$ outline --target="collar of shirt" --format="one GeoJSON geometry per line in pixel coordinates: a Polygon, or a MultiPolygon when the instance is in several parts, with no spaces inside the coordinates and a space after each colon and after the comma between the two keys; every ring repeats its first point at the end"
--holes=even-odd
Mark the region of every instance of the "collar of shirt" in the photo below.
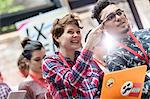
{"type": "MultiPolygon", "coordinates": [[[[69,57],[64,57],[69,66],[71,66],[71,67],[75,64],[76,60],[80,54],[80,52],[79,51],[75,51],[75,57],[73,62],[69,57]]],[[[59,53],[60,52],[56,52],[57,56],[59,53]]]]}

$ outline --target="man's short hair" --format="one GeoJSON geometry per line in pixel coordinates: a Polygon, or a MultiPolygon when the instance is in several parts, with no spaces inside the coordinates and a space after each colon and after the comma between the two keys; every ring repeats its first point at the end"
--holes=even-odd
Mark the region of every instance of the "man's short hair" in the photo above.
{"type": "Polygon", "coordinates": [[[96,18],[99,23],[99,25],[102,21],[100,18],[99,13],[100,15],[101,11],[109,5],[111,4],[115,4],[115,3],[109,0],[98,0],[95,6],[94,7],[93,11],[92,9],[93,16],[92,14],[92,18],[96,18]]]}

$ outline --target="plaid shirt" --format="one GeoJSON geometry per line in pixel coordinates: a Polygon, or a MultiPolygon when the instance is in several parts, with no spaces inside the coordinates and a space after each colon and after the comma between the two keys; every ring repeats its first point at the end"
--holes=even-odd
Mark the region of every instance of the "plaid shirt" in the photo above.
{"type": "Polygon", "coordinates": [[[0,99],[7,99],[8,95],[11,90],[9,86],[8,85],[4,83],[0,83],[0,99]]]}
{"type": "Polygon", "coordinates": [[[75,55],[78,56],[75,60],[76,61],[71,61],[71,59],[65,57],[66,62],[72,67],[69,68],[67,67],[60,58],[58,54],[55,55],[50,57],[45,58],[42,66],[44,79],[45,78],[46,78],[50,85],[50,87],[49,85],[51,95],[56,99],[63,98],[71,99],[74,98],[80,98],[93,99],[93,97],[100,97],[100,94],[98,89],[100,89],[101,88],[97,88],[100,86],[101,82],[99,83],[103,76],[103,72],[102,71],[99,67],[92,59],[92,52],[87,50],[83,50],[80,54],[80,55],[76,53],[75,55]],[[74,89],[75,91],[76,89],[75,96],[73,96],[74,89]]]}
{"type": "MultiPolygon", "coordinates": [[[[145,65],[146,63],[146,61],[144,60],[142,60],[136,56],[131,53],[127,50],[121,47],[115,47],[117,48],[110,52],[109,55],[106,56],[105,61],[109,69],[109,70],[114,71],[123,69],[128,68],[129,68],[141,65],[145,65]]],[[[145,50],[146,54],[148,55],[149,63],[147,66],[147,72],[150,72],[150,29],[143,29],[145,30],[141,30],[133,33],[137,39],[141,44],[145,50]]],[[[121,42],[127,46],[131,48],[135,51],[143,56],[144,56],[144,55],[137,45],[129,35],[128,38],[122,40],[121,42]]],[[[148,97],[149,97],[149,98],[145,98],[146,99],[150,99],[150,83],[150,77],[146,76],[145,84],[143,90],[143,94],[144,94],[148,97]]]]}

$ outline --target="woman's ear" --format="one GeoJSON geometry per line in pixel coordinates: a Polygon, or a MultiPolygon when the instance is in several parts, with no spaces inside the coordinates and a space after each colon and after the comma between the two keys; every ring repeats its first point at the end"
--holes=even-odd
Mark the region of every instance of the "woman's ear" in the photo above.
{"type": "Polygon", "coordinates": [[[30,62],[31,61],[26,58],[24,58],[25,63],[28,67],[30,63],[30,62]]]}
{"type": "Polygon", "coordinates": [[[59,42],[59,40],[60,42],[59,37],[54,36],[53,39],[54,37],[55,41],[59,42]]]}

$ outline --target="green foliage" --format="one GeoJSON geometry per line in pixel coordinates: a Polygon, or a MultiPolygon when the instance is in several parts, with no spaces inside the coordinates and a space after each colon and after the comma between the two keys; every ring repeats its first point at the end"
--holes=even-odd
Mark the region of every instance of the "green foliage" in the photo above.
{"type": "MultiPolygon", "coordinates": [[[[15,12],[19,11],[24,9],[24,6],[20,5],[16,5],[18,4],[14,1],[16,0],[0,0],[0,14],[8,13],[15,12]]],[[[1,34],[9,32],[16,30],[16,28],[14,24],[9,26],[0,27],[0,34],[1,34]]]]}
{"type": "Polygon", "coordinates": [[[24,7],[22,5],[15,5],[15,0],[0,0],[0,14],[2,14],[2,13],[11,13],[11,12],[15,12],[24,9],[24,7]],[[14,5],[15,5],[15,6],[14,5]]]}
{"type": "Polygon", "coordinates": [[[16,28],[14,24],[9,26],[0,27],[0,34],[11,32],[16,30],[16,28]]]}

